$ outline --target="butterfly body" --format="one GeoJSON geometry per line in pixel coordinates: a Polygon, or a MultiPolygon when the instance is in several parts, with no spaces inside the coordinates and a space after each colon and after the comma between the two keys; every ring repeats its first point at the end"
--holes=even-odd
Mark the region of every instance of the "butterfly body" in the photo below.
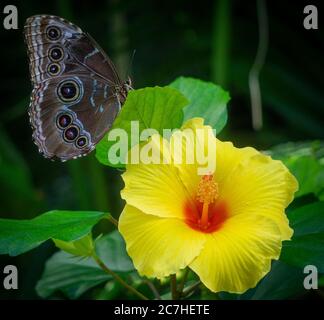
{"type": "Polygon", "coordinates": [[[45,157],[53,159],[57,158],[63,161],[85,155],[92,151],[97,143],[104,135],[108,131],[127,97],[128,91],[132,89],[130,79],[124,82],[121,81],[111,60],[92,38],[75,25],[61,18],[54,16],[39,15],[28,18],[25,25],[25,39],[28,51],[31,80],[34,87],[32,92],[29,113],[30,120],[33,130],[33,139],[39,150],[45,157]]]}

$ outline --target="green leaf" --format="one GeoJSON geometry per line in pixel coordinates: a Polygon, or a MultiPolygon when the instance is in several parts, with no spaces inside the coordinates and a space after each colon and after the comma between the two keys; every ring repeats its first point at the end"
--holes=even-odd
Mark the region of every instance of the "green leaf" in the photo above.
{"type": "Polygon", "coordinates": [[[288,213],[288,216],[291,226],[294,230],[294,234],[291,241],[285,241],[283,244],[283,248],[280,259],[291,265],[303,268],[307,265],[314,265],[318,268],[319,272],[324,272],[324,201],[314,203],[295,209],[288,213]]]}
{"type": "Polygon", "coordinates": [[[180,77],[170,84],[170,86],[177,89],[189,99],[190,104],[184,108],[184,121],[196,117],[201,117],[205,119],[205,124],[209,125],[216,129],[216,133],[219,134],[224,127],[227,121],[227,110],[226,106],[230,99],[229,94],[220,87],[212,83],[192,78],[180,77]]]}
{"type": "Polygon", "coordinates": [[[95,300],[115,300],[120,298],[121,297],[125,296],[125,287],[123,287],[120,283],[113,280],[109,280],[101,290],[96,290],[91,297],[95,300]]]}
{"type": "Polygon", "coordinates": [[[324,275],[322,275],[319,279],[318,283],[319,287],[324,287],[324,275]]]}
{"type": "Polygon", "coordinates": [[[285,160],[284,162],[297,179],[299,183],[299,189],[294,197],[299,197],[306,194],[311,193],[317,194],[321,192],[324,188],[324,181],[323,177],[321,173],[324,173],[324,164],[321,164],[317,159],[312,156],[303,156],[299,157],[291,157],[285,160]]]}
{"type": "Polygon", "coordinates": [[[291,242],[285,242],[284,245],[281,257],[280,259],[292,265],[303,267],[303,268],[308,265],[312,265],[316,266],[319,272],[324,272],[324,234],[306,235],[294,238],[291,242]]]}
{"type": "Polygon", "coordinates": [[[74,241],[68,242],[61,240],[57,239],[53,239],[54,242],[56,246],[62,250],[75,256],[86,257],[91,257],[94,251],[94,245],[91,233],[80,239],[74,241]]]}
{"type": "Polygon", "coordinates": [[[37,217],[30,220],[22,220],[0,219],[0,254],[7,254],[14,256],[21,254],[36,247],[45,241],[52,238],[65,241],[72,241],[80,238],[89,233],[94,225],[101,219],[107,215],[107,213],[92,211],[64,211],[54,210],[45,213],[37,217]]]}
{"type": "Polygon", "coordinates": [[[301,268],[295,268],[288,265],[281,261],[275,261],[272,266],[271,272],[260,282],[256,289],[250,297],[251,300],[260,300],[264,299],[271,300],[284,299],[291,298],[295,298],[308,292],[303,286],[303,280],[305,276],[301,268]]]}
{"type": "Polygon", "coordinates": [[[294,199],[293,201],[288,207],[286,211],[287,213],[300,207],[304,206],[308,204],[311,204],[318,201],[319,200],[317,196],[313,193],[309,193],[307,194],[294,199]]]}
{"type": "Polygon", "coordinates": [[[98,255],[105,264],[110,268],[115,271],[122,272],[129,272],[134,270],[133,264],[126,251],[126,246],[124,241],[119,232],[115,231],[111,233],[102,237],[96,241],[96,251],[98,255]]]}
{"type": "MultiPolygon", "coordinates": [[[[63,292],[68,298],[75,299],[88,290],[112,278],[111,276],[107,274],[90,258],[81,259],[65,252],[61,251],[52,256],[46,263],[44,272],[36,287],[37,292],[41,297],[45,298],[50,296],[57,291],[63,292]]],[[[134,268],[132,263],[126,252],[124,240],[117,230],[99,238],[95,243],[97,254],[108,267],[115,272],[120,273],[126,273],[133,272],[134,268]]]]}
{"type": "Polygon", "coordinates": [[[290,222],[290,226],[294,229],[294,237],[297,237],[305,235],[310,234],[324,233],[324,201],[319,201],[296,209],[288,213],[288,217],[290,222]]]}
{"type": "Polygon", "coordinates": [[[173,129],[181,127],[183,119],[183,107],[188,104],[187,100],[179,91],[169,87],[155,87],[153,88],[147,88],[136,90],[129,92],[127,99],[111,129],[103,139],[99,143],[96,148],[96,157],[102,164],[117,167],[124,167],[123,161],[126,159],[127,152],[130,148],[139,143],[139,136],[144,129],[156,129],[161,135],[164,129],[173,129]],[[113,145],[116,144],[116,140],[110,142],[109,138],[112,130],[117,128],[125,130],[128,139],[125,141],[127,144],[118,141],[121,145],[119,157],[120,161],[111,161],[108,156],[108,152],[113,145]],[[138,133],[131,125],[131,121],[138,121],[138,133]]]}
{"type": "Polygon", "coordinates": [[[236,299],[241,300],[278,300],[291,298],[295,298],[307,293],[303,286],[303,280],[305,276],[300,268],[293,267],[281,261],[274,261],[272,264],[271,271],[258,283],[256,287],[249,290],[243,294],[232,294],[224,292],[220,293],[220,298],[230,300],[236,299]]]}
{"type": "Polygon", "coordinates": [[[46,263],[44,272],[41,278],[36,285],[36,290],[39,296],[43,298],[47,298],[57,291],[60,291],[71,299],[75,299],[92,287],[99,285],[99,284],[112,278],[112,277],[99,268],[91,258],[81,259],[65,252],[61,251],[54,254],[46,263]]]}
{"type": "Polygon", "coordinates": [[[284,160],[290,157],[312,156],[318,159],[324,157],[324,141],[314,140],[316,141],[296,142],[288,142],[281,144],[277,145],[272,148],[268,152],[273,158],[277,159],[284,160]]]}
{"type": "Polygon", "coordinates": [[[279,145],[273,148],[268,152],[274,159],[278,159],[284,162],[284,163],[298,180],[299,184],[299,189],[295,195],[295,197],[300,197],[312,193],[316,195],[320,200],[324,200],[324,143],[320,141],[315,141],[311,142],[295,143],[291,142],[279,145]]]}

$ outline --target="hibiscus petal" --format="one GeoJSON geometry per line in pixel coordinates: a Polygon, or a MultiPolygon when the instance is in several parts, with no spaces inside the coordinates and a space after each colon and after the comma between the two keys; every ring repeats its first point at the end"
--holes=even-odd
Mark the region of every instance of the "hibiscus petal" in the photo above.
{"type": "Polygon", "coordinates": [[[206,240],[206,235],[192,229],[179,219],[167,219],[145,214],[132,206],[126,205],[119,219],[119,230],[125,239],[127,246],[127,252],[132,259],[135,267],[141,275],[160,278],[173,274],[184,268],[198,256],[201,251],[206,240]]]}
{"type": "Polygon", "coordinates": [[[215,137],[211,127],[203,124],[203,118],[195,118],[187,121],[183,126],[180,131],[173,134],[170,140],[170,151],[173,159],[182,159],[180,164],[174,163],[178,169],[180,178],[191,195],[195,197],[200,179],[202,174],[199,174],[199,168],[205,168],[197,159],[197,154],[204,155],[205,159],[209,161],[208,166],[216,170],[207,171],[203,174],[213,174],[215,180],[220,185],[228,175],[243,161],[259,153],[257,150],[251,147],[239,148],[234,147],[231,142],[222,142],[215,137]],[[185,161],[194,157],[194,163],[192,164],[185,161]],[[182,141],[182,148],[179,148],[179,141],[182,141]],[[201,130],[204,134],[197,134],[201,130]]]}
{"type": "Polygon", "coordinates": [[[231,142],[223,142],[217,139],[217,151],[216,155],[217,165],[215,176],[215,179],[219,185],[222,185],[223,181],[234,171],[241,162],[246,160],[259,153],[257,150],[251,147],[238,148],[234,146],[231,142]]]}
{"type": "Polygon", "coordinates": [[[186,122],[181,129],[181,131],[175,132],[170,139],[170,150],[175,167],[179,170],[179,176],[192,198],[196,198],[197,187],[202,175],[213,174],[216,168],[216,140],[212,128],[203,124],[203,118],[194,118],[186,122]]]}
{"type": "MultiPolygon", "coordinates": [[[[138,164],[128,164],[125,172],[122,176],[126,187],[121,192],[121,196],[131,205],[146,213],[155,215],[161,217],[166,217],[183,218],[183,210],[184,204],[190,197],[179,176],[178,169],[173,166],[170,162],[167,164],[145,164],[145,161],[138,164]]],[[[167,141],[155,135],[148,143],[141,145],[140,150],[150,144],[153,154],[159,154],[161,151],[160,147],[163,142],[163,156],[167,155],[169,146],[167,141]]],[[[159,158],[155,155],[155,159],[159,158]]]]}
{"type": "MultiPolygon", "coordinates": [[[[258,153],[241,161],[219,186],[220,194],[220,200],[224,198],[228,206],[229,215],[245,214],[253,214],[263,215],[272,220],[277,224],[282,235],[282,240],[286,240],[290,239],[292,235],[292,231],[289,227],[288,220],[284,212],[289,203],[293,200],[293,193],[298,189],[298,184],[295,178],[281,162],[271,159],[271,157],[258,153]]],[[[222,170],[221,164],[217,169],[222,170]]]]}
{"type": "Polygon", "coordinates": [[[190,268],[197,273],[204,285],[212,291],[216,292],[221,291],[226,291],[236,293],[243,293],[248,289],[254,287],[258,282],[271,268],[271,259],[278,259],[280,254],[281,246],[281,238],[278,228],[274,222],[262,216],[242,215],[238,215],[232,217],[226,221],[221,229],[214,233],[208,235],[208,239],[205,244],[204,248],[196,259],[190,264],[190,268]]]}

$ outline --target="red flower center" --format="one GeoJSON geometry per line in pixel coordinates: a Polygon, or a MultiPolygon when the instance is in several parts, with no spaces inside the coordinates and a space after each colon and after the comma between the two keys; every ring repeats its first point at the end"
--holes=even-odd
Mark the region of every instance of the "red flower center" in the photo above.
{"type": "Polygon", "coordinates": [[[218,187],[217,183],[213,181],[213,175],[206,175],[202,177],[202,178],[198,186],[196,198],[190,201],[188,200],[185,204],[184,208],[184,212],[186,219],[186,223],[192,228],[206,233],[210,233],[215,231],[219,229],[228,216],[227,209],[225,202],[221,201],[217,201],[218,195],[218,187]]]}

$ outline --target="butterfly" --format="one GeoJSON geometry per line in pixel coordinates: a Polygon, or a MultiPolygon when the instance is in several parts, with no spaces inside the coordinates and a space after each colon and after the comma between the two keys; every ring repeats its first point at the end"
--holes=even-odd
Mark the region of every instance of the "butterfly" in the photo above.
{"type": "Polygon", "coordinates": [[[33,86],[29,108],[29,117],[33,132],[33,139],[43,157],[65,161],[86,155],[92,151],[112,125],[132,87],[131,78],[122,83],[112,62],[91,36],[83,31],[77,26],[62,18],[49,15],[38,15],[27,18],[24,28],[25,41],[27,46],[31,79],[33,86]]]}

